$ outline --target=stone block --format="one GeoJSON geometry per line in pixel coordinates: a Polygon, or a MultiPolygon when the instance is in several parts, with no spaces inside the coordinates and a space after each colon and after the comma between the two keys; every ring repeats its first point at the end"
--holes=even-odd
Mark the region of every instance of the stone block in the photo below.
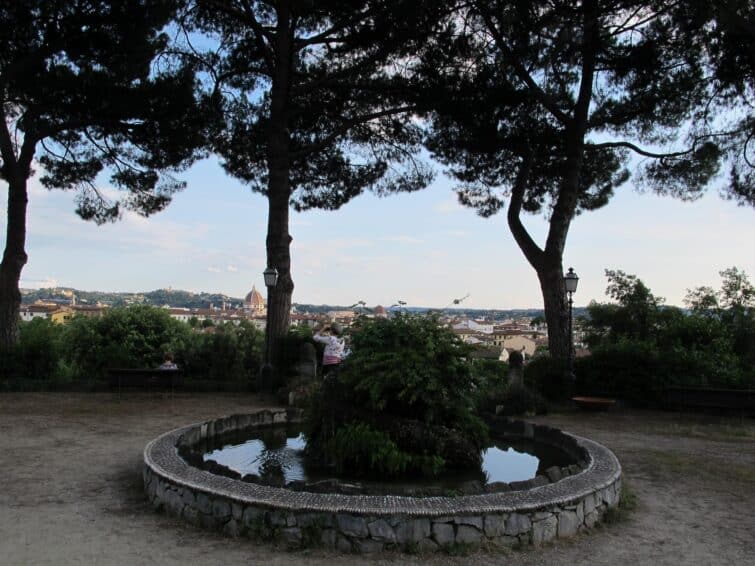
{"type": "Polygon", "coordinates": [[[212,513],[212,502],[208,496],[204,493],[200,492],[196,494],[196,505],[197,509],[200,513],[207,514],[212,513]]]}
{"type": "Polygon", "coordinates": [[[302,546],[303,537],[301,529],[297,527],[288,527],[284,528],[280,531],[281,541],[289,548],[298,548],[302,546]]]}
{"type": "Polygon", "coordinates": [[[396,543],[396,536],[392,527],[383,519],[378,519],[367,524],[370,537],[378,541],[383,541],[391,543],[396,543]]]}
{"type": "Polygon", "coordinates": [[[222,531],[224,535],[233,538],[237,538],[241,535],[242,529],[240,523],[234,519],[230,519],[223,527],[222,531]]]}
{"type": "Polygon", "coordinates": [[[328,549],[333,549],[336,544],[336,531],[333,529],[324,529],[321,534],[320,539],[321,544],[328,549]]]}
{"type": "Polygon", "coordinates": [[[474,515],[476,516],[458,516],[454,518],[454,523],[458,525],[467,525],[475,527],[479,530],[483,530],[483,517],[474,515]]]}
{"type": "Polygon", "coordinates": [[[412,519],[408,518],[396,527],[396,538],[398,543],[405,545],[408,543],[417,543],[421,540],[430,536],[431,532],[430,519],[422,518],[412,519]]]}
{"type": "Polygon", "coordinates": [[[244,527],[248,529],[256,527],[262,524],[264,517],[264,512],[258,508],[252,507],[248,507],[244,509],[242,517],[242,523],[244,527]]]}
{"type": "Polygon", "coordinates": [[[162,503],[164,502],[166,494],[166,490],[167,486],[165,482],[161,481],[158,481],[156,486],[155,497],[162,503]]]}
{"type": "Polygon", "coordinates": [[[577,532],[582,523],[575,511],[569,511],[565,510],[558,514],[558,538],[574,536],[577,532]]]}
{"type": "Polygon", "coordinates": [[[557,536],[558,520],[554,515],[548,518],[532,524],[532,543],[538,545],[553,539],[557,536]]]}
{"type": "Polygon", "coordinates": [[[341,534],[336,534],[336,549],[340,552],[349,553],[353,552],[353,548],[350,540],[341,534]]]}
{"type": "Polygon", "coordinates": [[[358,553],[363,554],[370,554],[377,553],[383,551],[385,544],[383,541],[374,540],[370,539],[358,539],[354,541],[354,545],[358,553]]]}
{"type": "Polygon", "coordinates": [[[193,507],[196,505],[196,498],[194,492],[187,488],[184,488],[181,497],[185,505],[193,507]]]}
{"type": "Polygon", "coordinates": [[[439,548],[439,545],[431,539],[428,538],[420,540],[417,544],[417,548],[418,552],[423,553],[437,552],[439,548]]]}
{"type": "Polygon", "coordinates": [[[592,511],[585,515],[584,523],[588,528],[592,528],[598,521],[599,517],[598,513],[596,511],[592,511]]]}
{"type": "Polygon", "coordinates": [[[212,515],[221,521],[227,521],[231,516],[231,509],[230,505],[228,501],[223,499],[214,499],[212,502],[212,515]]]}
{"type": "Polygon", "coordinates": [[[596,506],[595,495],[593,494],[589,494],[583,499],[583,503],[584,509],[583,509],[585,516],[586,516],[592,513],[596,506]]]}
{"type": "Polygon", "coordinates": [[[295,517],[284,511],[270,511],[266,513],[266,521],[268,525],[275,527],[289,527],[295,525],[295,517]]]}
{"type": "Polygon", "coordinates": [[[177,491],[171,490],[167,490],[165,497],[165,507],[168,514],[176,517],[180,517],[184,506],[184,504],[180,496],[177,491]]]}
{"type": "Polygon", "coordinates": [[[550,482],[556,482],[562,479],[562,472],[560,467],[556,466],[552,466],[545,470],[545,475],[550,482]]]}
{"type": "Polygon", "coordinates": [[[368,534],[368,530],[365,519],[362,517],[344,514],[338,514],[336,517],[336,522],[338,530],[344,535],[362,538],[366,537],[368,534]]]}
{"type": "Polygon", "coordinates": [[[458,544],[479,544],[482,537],[481,531],[474,527],[467,525],[460,525],[457,527],[455,541],[458,544]]]}
{"type": "Polygon", "coordinates": [[[505,533],[506,535],[515,536],[528,532],[531,527],[531,522],[529,516],[518,513],[511,513],[506,521],[505,533]]]}
{"type": "Polygon", "coordinates": [[[435,541],[442,547],[452,545],[455,541],[455,533],[454,526],[449,523],[440,523],[434,522],[432,525],[432,535],[435,541]]]}
{"type": "Polygon", "coordinates": [[[505,531],[505,527],[506,515],[498,514],[494,515],[486,515],[484,518],[484,532],[486,536],[491,538],[503,535],[505,531]]]}
{"type": "Polygon", "coordinates": [[[182,516],[185,521],[194,526],[200,526],[199,513],[196,509],[192,507],[186,506],[182,512],[182,516]]]}
{"type": "Polygon", "coordinates": [[[244,509],[241,503],[235,502],[231,502],[231,513],[234,520],[238,521],[242,521],[243,513],[244,509]]]}

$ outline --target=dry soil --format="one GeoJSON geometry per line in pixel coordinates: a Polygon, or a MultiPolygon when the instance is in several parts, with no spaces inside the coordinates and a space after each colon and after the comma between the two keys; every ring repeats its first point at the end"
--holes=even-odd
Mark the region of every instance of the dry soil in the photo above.
{"type": "Polygon", "coordinates": [[[637,505],[616,523],[543,547],[512,551],[476,551],[462,556],[436,555],[419,556],[391,553],[368,557],[340,555],[320,550],[292,552],[247,540],[233,540],[202,531],[152,511],[143,497],[140,472],[143,447],[149,440],[170,429],[211,418],[274,404],[253,395],[177,395],[171,398],[135,394],[120,399],[108,394],[1,394],[0,399],[0,565],[33,564],[137,565],[142,564],[251,564],[282,565],[311,564],[476,564],[571,565],[580,563],[621,565],[692,564],[755,564],[755,423],[753,419],[617,410],[602,414],[569,412],[536,419],[601,442],[616,452],[637,505]]]}

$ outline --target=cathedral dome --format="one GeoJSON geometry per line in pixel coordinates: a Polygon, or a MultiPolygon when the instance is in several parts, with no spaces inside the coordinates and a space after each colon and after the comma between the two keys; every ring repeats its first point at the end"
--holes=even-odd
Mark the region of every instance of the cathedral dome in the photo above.
{"type": "Polygon", "coordinates": [[[262,294],[258,291],[257,291],[255,286],[253,285],[252,289],[246,296],[244,302],[246,308],[256,311],[263,311],[265,308],[265,300],[262,294]]]}

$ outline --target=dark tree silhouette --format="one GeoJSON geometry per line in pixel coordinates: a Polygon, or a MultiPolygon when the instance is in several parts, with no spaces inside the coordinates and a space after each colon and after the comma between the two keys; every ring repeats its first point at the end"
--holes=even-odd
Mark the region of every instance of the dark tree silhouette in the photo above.
{"type": "Polygon", "coordinates": [[[292,0],[264,1],[198,0],[187,16],[187,53],[207,63],[216,94],[222,94],[226,123],[213,142],[227,172],[268,198],[267,265],[278,270],[278,284],[268,292],[267,336],[268,350],[274,363],[280,338],[287,332],[294,284],[291,272],[289,217],[290,206],[299,211],[313,208],[336,209],[367,189],[381,195],[424,188],[431,175],[415,158],[423,135],[412,119],[411,67],[408,56],[420,45],[432,21],[433,1],[378,0],[297,2],[292,0]],[[190,45],[202,31],[217,47],[205,52],[190,45]]]}
{"type": "Polygon", "coordinates": [[[614,190],[630,177],[626,165],[631,158],[639,161],[639,182],[661,193],[689,200],[698,197],[718,170],[722,159],[743,152],[746,121],[727,126],[724,111],[746,112],[752,101],[752,90],[741,90],[733,76],[725,79],[725,66],[717,60],[709,27],[719,20],[708,12],[699,17],[685,11],[685,2],[608,0],[512,2],[475,0],[457,4],[454,16],[448,19],[424,60],[425,89],[433,93],[433,131],[427,146],[460,182],[459,199],[485,216],[498,212],[508,201],[507,216],[509,227],[522,252],[537,273],[543,295],[551,355],[565,359],[569,350],[568,315],[563,278],[562,260],[570,224],[578,213],[607,205],[614,190]],[[543,246],[537,244],[519,219],[522,211],[547,214],[550,228],[543,246]]]}
{"type": "Polygon", "coordinates": [[[164,51],[168,38],[161,31],[172,19],[180,2],[164,0],[145,0],[124,2],[31,0],[3,3],[0,12],[0,93],[4,122],[0,129],[0,176],[8,188],[6,243],[0,269],[0,348],[7,348],[17,341],[20,295],[18,284],[27,256],[25,248],[27,196],[27,182],[34,172],[35,159],[44,171],[40,181],[47,187],[78,191],[78,214],[99,223],[117,219],[121,205],[147,215],[166,206],[174,192],[184,185],[161,173],[176,170],[193,158],[202,142],[199,119],[195,101],[196,83],[190,67],[155,66],[155,58],[164,51]],[[111,170],[110,182],[125,193],[120,202],[110,200],[95,183],[101,170],[111,170]]]}

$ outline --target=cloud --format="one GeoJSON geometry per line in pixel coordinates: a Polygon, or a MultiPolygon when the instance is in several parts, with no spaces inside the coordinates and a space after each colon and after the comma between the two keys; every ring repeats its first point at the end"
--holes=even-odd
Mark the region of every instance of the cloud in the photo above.
{"type": "Polygon", "coordinates": [[[455,237],[464,237],[468,236],[468,232],[467,232],[463,230],[450,230],[452,231],[448,231],[448,235],[455,237]]]}
{"type": "Polygon", "coordinates": [[[226,269],[227,269],[228,272],[237,272],[238,270],[238,268],[236,266],[232,265],[228,265],[226,269]]]}
{"type": "Polygon", "coordinates": [[[219,273],[221,270],[219,268],[210,266],[206,268],[208,272],[215,273],[219,273]]]}
{"type": "Polygon", "coordinates": [[[26,288],[53,288],[57,287],[61,284],[58,279],[47,276],[46,278],[42,279],[30,279],[22,277],[20,281],[19,287],[26,288]]]}
{"type": "Polygon", "coordinates": [[[394,242],[410,244],[417,244],[424,243],[424,240],[417,238],[409,236],[403,235],[397,236],[387,236],[380,239],[383,241],[394,242]]]}
{"type": "Polygon", "coordinates": [[[450,214],[454,212],[459,209],[459,203],[454,199],[446,199],[437,203],[434,208],[435,211],[442,214],[450,214]]]}

